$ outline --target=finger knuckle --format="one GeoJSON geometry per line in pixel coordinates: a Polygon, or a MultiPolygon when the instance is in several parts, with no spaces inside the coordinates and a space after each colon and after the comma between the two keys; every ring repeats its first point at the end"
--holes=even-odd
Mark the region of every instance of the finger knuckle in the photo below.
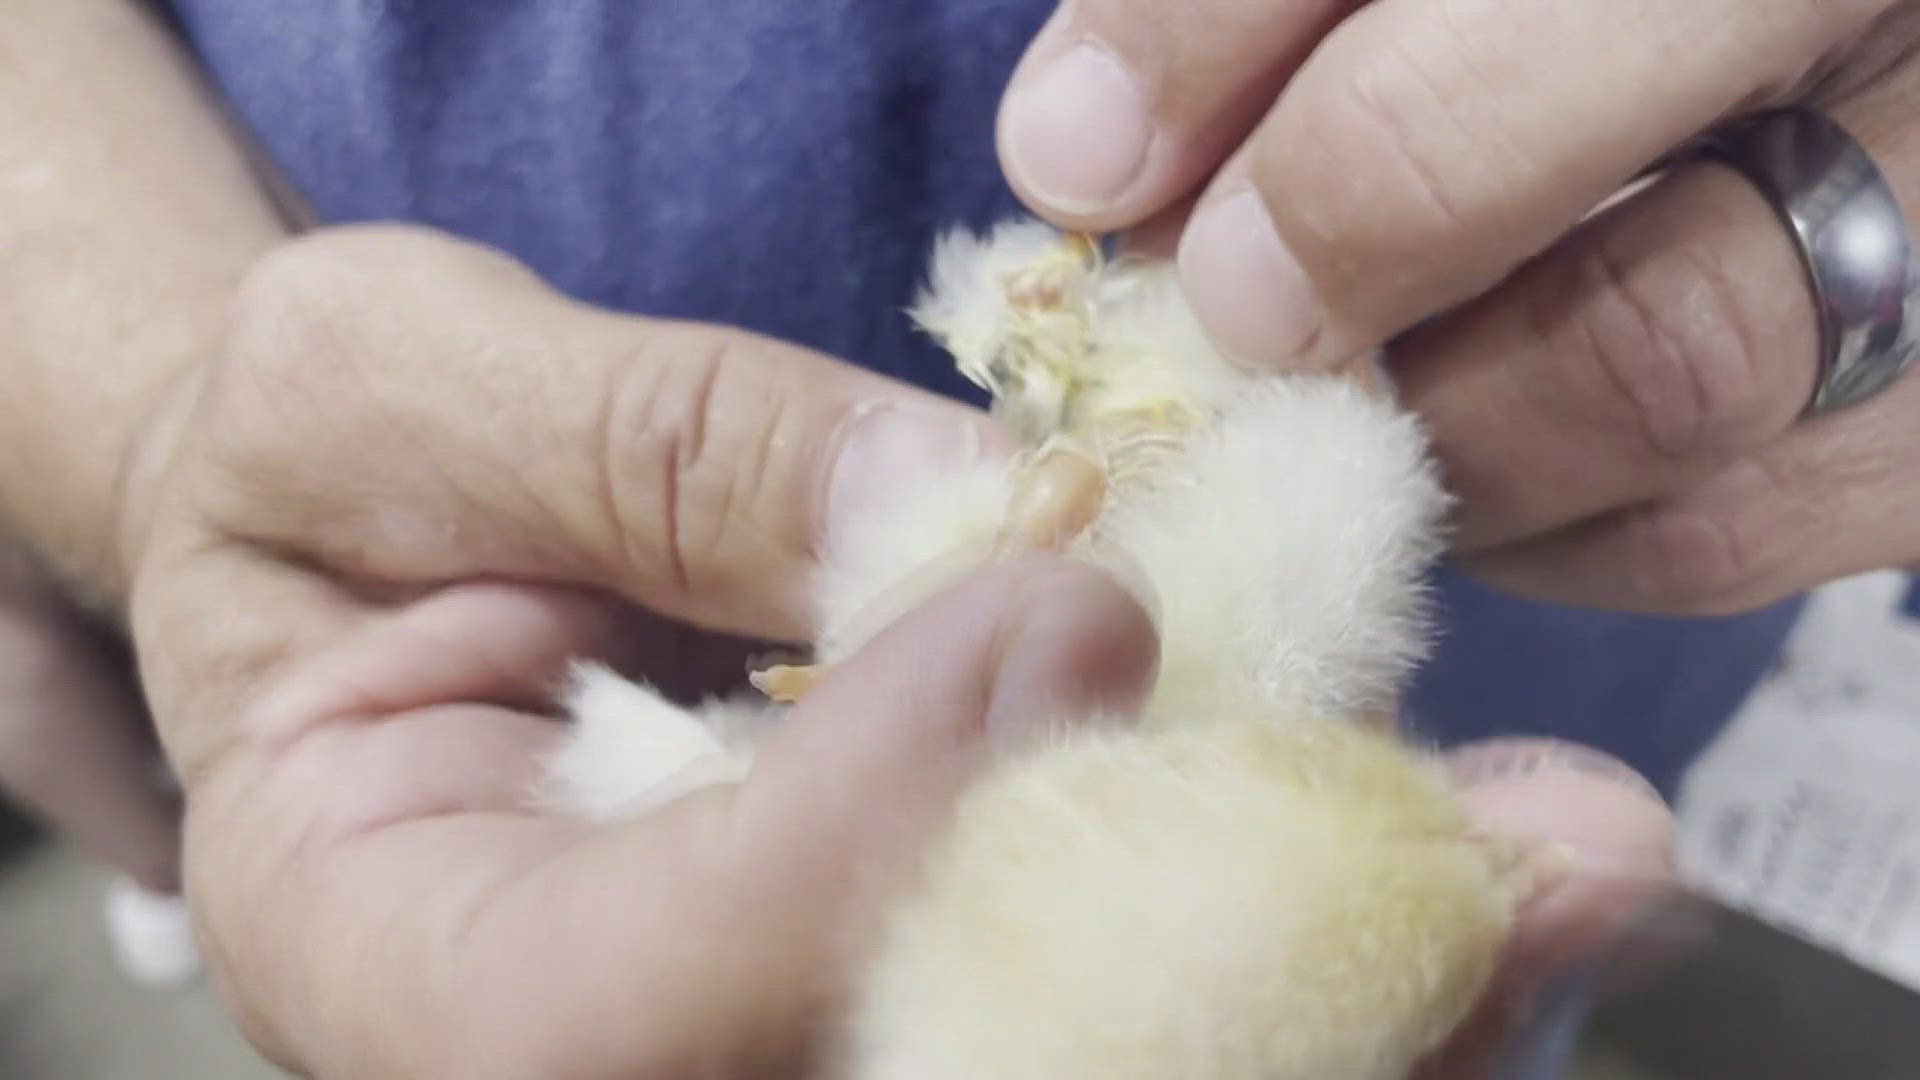
{"type": "Polygon", "coordinates": [[[1346,189],[1382,213],[1356,214],[1353,223],[1363,226],[1369,221],[1392,230],[1397,242],[1412,245],[1441,241],[1460,235],[1471,219],[1464,161],[1433,155],[1431,133],[1440,121],[1433,113],[1431,92],[1411,90],[1406,84],[1419,68],[1382,58],[1363,61],[1349,78],[1330,90],[1322,107],[1313,110],[1312,139],[1342,175],[1367,175],[1369,181],[1346,189]]]}
{"type": "Polygon", "coordinates": [[[412,231],[393,227],[359,227],[350,229],[321,231],[287,241],[254,262],[245,272],[234,291],[228,315],[225,361],[253,375],[290,376],[327,370],[355,354],[349,340],[365,297],[390,289],[387,280],[410,245],[418,242],[412,231]]]}
{"type": "Polygon", "coordinates": [[[316,353],[337,352],[342,332],[363,321],[366,313],[432,307],[432,298],[447,291],[447,282],[479,274],[528,274],[517,263],[494,250],[419,226],[378,223],[334,227],[310,232],[279,245],[255,261],[237,282],[229,312],[229,348],[252,362],[308,366],[316,353]]]}
{"type": "Polygon", "coordinates": [[[203,433],[197,445],[208,454],[198,505],[218,521],[279,533],[326,512],[314,478],[357,473],[371,447],[395,447],[397,433],[375,390],[387,368],[414,357],[397,355],[390,338],[392,312],[411,310],[401,281],[409,275],[420,280],[440,241],[425,230],[395,226],[368,226],[315,232],[280,245],[250,266],[232,293],[218,357],[208,370],[195,407],[195,426],[203,433]]]}
{"type": "Polygon", "coordinates": [[[1751,585],[1753,558],[1746,540],[1725,521],[1697,511],[1660,509],[1648,511],[1638,524],[1646,555],[1641,561],[1640,593],[1654,602],[1659,609],[1686,615],[1713,615],[1732,610],[1751,585]]]}
{"type": "MultiPolygon", "coordinates": [[[[1515,171],[1535,167],[1527,157],[1515,153],[1500,130],[1503,87],[1489,86],[1477,73],[1484,44],[1445,13],[1448,5],[1436,5],[1409,17],[1420,20],[1419,33],[1369,31],[1335,35],[1307,65],[1280,108],[1297,119],[1303,139],[1269,147],[1269,166],[1298,174],[1303,160],[1312,159],[1326,179],[1313,195],[1339,204],[1337,216],[1303,206],[1300,214],[1320,216],[1343,235],[1325,237],[1334,258],[1365,259],[1368,289],[1416,287],[1415,275],[1434,276],[1435,267],[1416,268],[1417,260],[1388,256],[1456,249],[1497,220],[1511,217],[1515,171]],[[1476,153],[1461,153],[1462,145],[1475,145],[1476,153]]],[[[1441,276],[1484,276],[1485,268],[1459,257],[1456,268],[1441,276]]]]}
{"type": "Polygon", "coordinates": [[[765,492],[772,488],[773,448],[782,435],[780,395],[767,391],[748,343],[733,335],[712,333],[704,328],[664,325],[652,329],[620,374],[595,424],[600,498],[608,527],[622,538],[630,565],[658,568],[675,594],[693,595],[706,587],[694,578],[701,568],[714,564],[709,554],[731,542],[733,529],[754,515],[765,492]]]}
{"type": "Polygon", "coordinates": [[[345,388],[381,382],[388,372],[428,364],[450,304],[469,301],[474,291],[460,288],[463,274],[518,271],[516,263],[490,250],[419,226],[371,224],[322,229],[284,242],[255,261],[237,283],[228,308],[215,396],[243,425],[247,417],[284,418],[291,412],[311,412],[324,401],[330,425],[341,432],[353,430],[347,404],[372,397],[341,392],[345,388]]]}
{"type": "Polygon", "coordinates": [[[352,225],[318,230],[286,240],[253,262],[243,277],[237,293],[243,301],[259,303],[300,298],[316,290],[326,292],[337,290],[342,282],[374,273],[391,273],[397,261],[417,256],[435,244],[428,230],[402,225],[352,225]]]}
{"type": "Polygon", "coordinates": [[[1718,617],[1751,611],[1788,595],[1793,590],[1791,570],[1802,550],[1792,531],[1771,527],[1772,517],[1746,509],[1696,505],[1684,501],[1643,509],[1635,522],[1639,543],[1637,591],[1654,610],[1690,617],[1718,617]]]}
{"type": "Polygon", "coordinates": [[[326,340],[325,327],[337,319],[340,311],[339,296],[345,275],[329,239],[300,238],[274,249],[249,267],[234,292],[228,316],[227,358],[230,364],[304,363],[319,341],[326,340]]]}
{"type": "Polygon", "coordinates": [[[1682,243],[1645,258],[1624,250],[1612,236],[1601,236],[1591,245],[1579,319],[1582,346],[1598,378],[1600,393],[1612,401],[1640,451],[1653,461],[1677,464],[1717,460],[1750,446],[1773,422],[1771,382],[1763,346],[1757,337],[1749,293],[1714,254],[1682,243]]]}

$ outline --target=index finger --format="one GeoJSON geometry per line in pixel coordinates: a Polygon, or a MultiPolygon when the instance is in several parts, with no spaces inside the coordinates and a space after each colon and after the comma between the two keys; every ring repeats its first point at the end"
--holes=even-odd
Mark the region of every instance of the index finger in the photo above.
{"type": "Polygon", "coordinates": [[[1262,127],[1214,181],[1186,229],[1179,259],[1197,313],[1226,351],[1249,362],[1328,363],[1374,347],[1419,320],[1481,293],[1548,245],[1653,161],[1721,117],[1778,93],[1889,7],[1888,0],[1842,0],[1817,6],[1801,0],[1635,0],[1624,3],[1533,3],[1378,0],[1337,26],[1284,90],[1262,127]]]}

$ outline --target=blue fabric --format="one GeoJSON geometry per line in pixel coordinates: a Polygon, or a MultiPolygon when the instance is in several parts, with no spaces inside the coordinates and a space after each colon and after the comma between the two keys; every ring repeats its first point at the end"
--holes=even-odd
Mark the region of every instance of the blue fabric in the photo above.
{"type": "Polygon", "coordinates": [[[1671,798],[1685,769],[1721,729],[1776,661],[1803,604],[1797,599],[1751,614],[1721,619],[1663,619],[1577,610],[1521,602],[1495,593],[1457,573],[1442,568],[1435,583],[1448,629],[1434,659],[1415,682],[1410,702],[1415,722],[1445,743],[1498,734],[1553,734],[1605,749],[1639,768],[1671,798]]]}
{"type": "MultiPolygon", "coordinates": [[[[637,312],[727,322],[786,338],[952,394],[970,392],[902,315],[935,232],[957,223],[984,225],[1019,209],[999,177],[991,136],[997,98],[1020,52],[1051,8],[1050,0],[344,0],[302,4],[235,0],[173,0],[179,20],[236,110],[328,222],[407,218],[501,246],[576,297],[637,312]]],[[[1497,597],[1446,571],[1438,578],[1452,630],[1412,698],[1421,722],[1446,741],[1496,731],[1560,732],[1621,753],[1667,788],[1768,667],[1794,617],[1794,605],[1715,622],[1669,622],[1542,608],[1497,597]]]]}

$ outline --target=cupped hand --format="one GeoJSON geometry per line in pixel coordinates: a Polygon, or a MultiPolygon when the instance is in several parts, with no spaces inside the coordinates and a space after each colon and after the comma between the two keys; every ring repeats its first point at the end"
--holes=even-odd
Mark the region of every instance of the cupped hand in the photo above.
{"type": "Polygon", "coordinates": [[[744,787],[688,798],[626,828],[584,828],[532,808],[541,757],[560,731],[547,709],[569,657],[593,656],[687,692],[742,680],[743,653],[714,659],[685,624],[761,641],[805,635],[807,576],[833,517],[941,458],[980,451],[980,416],[842,364],[741,333],[615,315],[567,301],[497,254],[419,230],[357,229],[309,236],[263,261],[237,298],[225,355],[177,397],[129,483],[142,501],[128,528],[134,634],[163,736],[188,785],[187,878],[211,963],[254,1039],[288,1066],[317,1077],[787,1074],[830,1009],[875,883],[994,744],[1017,741],[1030,720],[1123,703],[1151,662],[1152,635],[1125,594],[1071,568],[1014,568],[911,619],[808,698],[744,787]]]}
{"type": "MultiPolygon", "coordinates": [[[[1058,717],[1128,707],[1154,668],[1152,626],[1128,593],[1090,570],[1047,558],[1012,563],[973,579],[901,622],[807,696],[741,786],[705,790],[622,827],[587,827],[540,812],[528,797],[559,730],[547,702],[568,658],[591,655],[688,691],[740,680],[741,655],[712,662],[691,627],[759,641],[805,637],[807,581],[837,515],[955,455],[992,452],[980,415],[803,351],[732,331],[616,315],[562,299],[502,256],[419,230],[349,229],[301,239],[260,264],[237,300],[226,351],[163,412],[131,476],[132,618],[147,690],[188,790],[187,873],[209,960],[254,1040],[288,1067],[319,1077],[805,1076],[826,1062],[837,1010],[896,874],[976,769],[1058,717]]],[[[1565,808],[1592,776],[1536,754],[1462,776],[1490,828],[1546,830],[1644,879],[1664,869],[1667,816],[1656,800],[1613,780],[1589,793],[1614,823],[1598,844],[1575,823],[1525,811],[1536,802],[1565,808]]],[[[1589,933],[1616,912],[1618,891],[1570,877],[1532,910],[1517,954],[1589,933]]]]}
{"type": "Polygon", "coordinates": [[[1221,347],[1249,364],[1323,365],[1386,345],[1408,403],[1428,419],[1460,505],[1457,549],[1483,577],[1528,596],[1597,606],[1682,614],[1742,611],[1846,573],[1920,561],[1920,436],[1908,418],[1920,402],[1919,380],[1845,413],[1802,423],[1819,361],[1815,309],[1788,231],[1746,181],[1718,165],[1680,164],[1624,200],[1613,198],[1649,167],[1721,120],[1765,106],[1806,105],[1827,111],[1874,154],[1913,221],[1920,221],[1920,128],[1910,105],[1920,91],[1920,5],[1908,0],[1651,0],[1530,3],[1501,0],[1205,0],[1173,5],[1136,0],[1076,0],[1063,4],[1024,58],[1001,111],[1001,155],[1013,184],[1035,209],[1064,226],[1130,231],[1141,245],[1176,250],[1192,301],[1221,347]]]}

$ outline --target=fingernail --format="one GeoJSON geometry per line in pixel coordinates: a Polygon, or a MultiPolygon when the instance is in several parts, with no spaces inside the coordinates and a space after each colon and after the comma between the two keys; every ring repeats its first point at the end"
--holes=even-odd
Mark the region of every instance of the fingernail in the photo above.
{"type": "Polygon", "coordinates": [[[887,404],[858,415],[844,436],[830,475],[822,540],[829,550],[848,525],[898,504],[902,499],[960,468],[982,459],[986,446],[981,423],[926,406],[887,404]]]}
{"type": "Polygon", "coordinates": [[[1259,193],[1247,189],[1203,207],[1192,219],[1181,241],[1178,257],[1179,274],[1195,313],[1221,349],[1238,362],[1251,366],[1273,365],[1298,355],[1315,339],[1318,325],[1311,285],[1298,261],[1287,251],[1259,193]]]}
{"type": "Polygon", "coordinates": [[[1153,127],[1142,91],[1115,56],[1094,44],[1082,43],[1070,48],[1013,91],[1007,104],[1006,130],[1009,171],[1033,197],[1059,213],[1093,214],[1112,206],[1140,172],[1153,137],[1153,127]]]}
{"type": "Polygon", "coordinates": [[[1573,880],[1579,861],[1579,851],[1569,843],[1559,840],[1544,840],[1535,843],[1522,852],[1522,860],[1518,867],[1526,887],[1522,902],[1533,903],[1545,899],[1573,880]]]}

